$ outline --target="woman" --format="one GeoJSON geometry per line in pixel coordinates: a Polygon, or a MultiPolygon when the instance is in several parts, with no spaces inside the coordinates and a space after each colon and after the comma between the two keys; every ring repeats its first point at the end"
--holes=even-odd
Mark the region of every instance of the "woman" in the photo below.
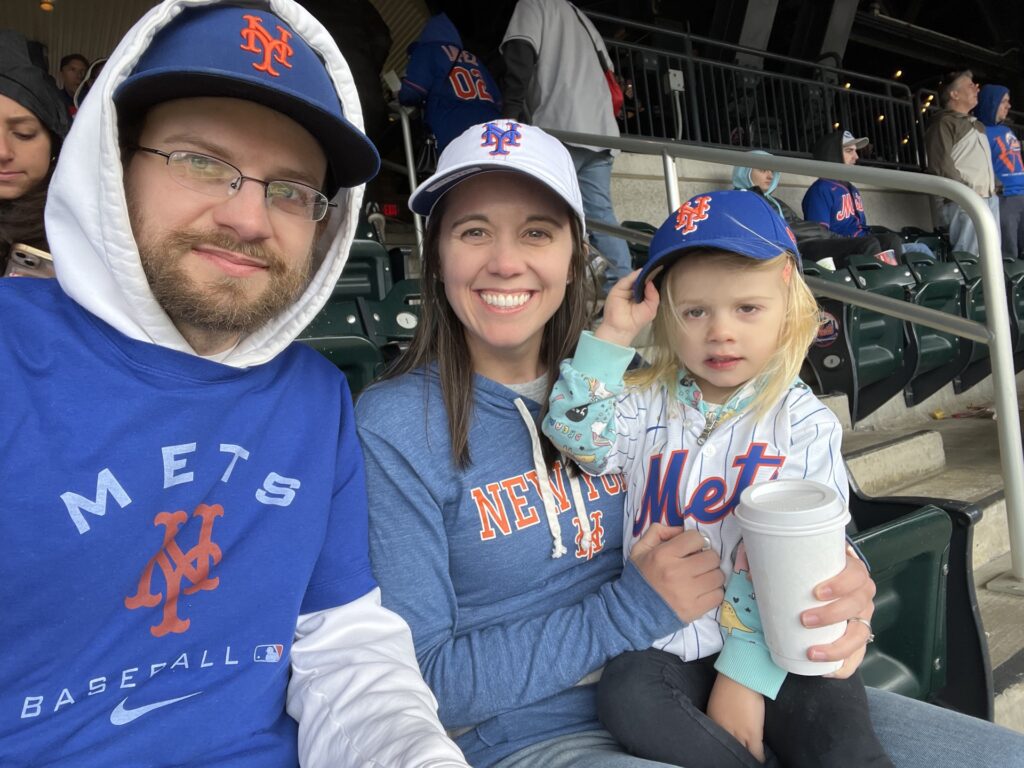
{"type": "MultiPolygon", "coordinates": [[[[581,201],[571,160],[563,146],[537,128],[505,122],[471,127],[442,153],[438,172],[413,193],[412,209],[429,215],[423,265],[421,319],[416,339],[385,380],[368,389],[357,403],[357,419],[365,455],[370,506],[371,557],[386,603],[410,623],[422,672],[438,698],[440,717],[476,768],[654,768],[660,764],[628,755],[597,722],[594,682],[602,665],[623,651],[644,649],[684,625],[677,616],[710,609],[723,599],[717,555],[703,549],[700,534],[653,525],[622,565],[622,483],[616,476],[595,479],[568,472],[537,430],[559,361],[569,355],[586,321],[582,282],[585,234],[581,201]],[[692,597],[695,582],[705,591],[692,597]]],[[[882,743],[900,766],[933,768],[966,743],[974,751],[1001,756],[1000,729],[957,716],[889,694],[871,691],[872,718],[882,743]],[[921,762],[896,758],[930,749],[921,762]]],[[[861,563],[851,559],[843,573],[817,589],[836,600],[802,617],[805,623],[833,624],[868,610],[874,587],[861,563]]],[[[841,640],[813,650],[828,659],[849,659],[844,669],[851,672],[862,659],[867,631],[853,621],[841,640]]]]}
{"type": "Polygon", "coordinates": [[[48,250],[43,224],[43,214],[49,180],[61,144],[68,131],[67,114],[56,89],[46,73],[31,62],[24,38],[12,31],[1,31],[0,36],[0,275],[4,274],[11,245],[21,243],[48,250]]]}

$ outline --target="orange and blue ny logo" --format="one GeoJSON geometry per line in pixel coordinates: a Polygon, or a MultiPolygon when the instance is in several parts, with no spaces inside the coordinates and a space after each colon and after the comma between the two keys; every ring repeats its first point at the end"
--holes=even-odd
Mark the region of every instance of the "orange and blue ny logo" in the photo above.
{"type": "Polygon", "coordinates": [[[154,637],[161,637],[169,633],[185,633],[190,625],[190,620],[180,618],[177,611],[183,580],[187,579],[190,584],[183,591],[188,596],[201,590],[212,591],[219,587],[219,577],[210,577],[210,568],[220,562],[222,555],[220,547],[211,540],[214,520],[224,514],[222,506],[199,504],[192,516],[202,520],[198,543],[184,553],[177,541],[177,534],[189,517],[184,511],[158,513],[154,519],[154,526],[165,526],[161,549],[149,561],[143,571],[135,595],[125,598],[125,606],[130,610],[155,607],[163,601],[162,621],[149,629],[154,637]],[[165,591],[154,593],[152,589],[153,566],[159,566],[164,579],[165,591]]]}
{"type": "Polygon", "coordinates": [[[240,34],[246,42],[240,48],[244,51],[262,54],[262,60],[252,62],[253,69],[263,72],[277,78],[281,74],[273,68],[274,62],[290,69],[292,65],[288,60],[294,52],[288,41],[292,35],[289,31],[279,25],[275,26],[281,37],[275,39],[263,26],[261,17],[255,15],[247,14],[242,17],[248,22],[248,26],[241,30],[240,34]]]}
{"type": "Polygon", "coordinates": [[[678,208],[676,215],[675,229],[684,234],[689,234],[696,230],[697,224],[707,219],[709,214],[711,198],[707,196],[701,196],[688,201],[678,208]]]}

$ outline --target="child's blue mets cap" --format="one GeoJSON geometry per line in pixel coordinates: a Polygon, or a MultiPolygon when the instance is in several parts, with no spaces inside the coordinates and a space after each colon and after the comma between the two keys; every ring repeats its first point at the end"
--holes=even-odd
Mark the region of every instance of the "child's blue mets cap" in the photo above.
{"type": "Polygon", "coordinates": [[[329,169],[325,193],[332,197],[339,187],[352,187],[374,178],[379,168],[379,155],[370,140],[346,118],[338,93],[321,57],[277,15],[261,9],[218,5],[185,9],[157,34],[127,79],[117,88],[114,98],[119,112],[144,111],[155,104],[181,98],[206,97],[228,97],[258,102],[295,120],[316,138],[326,154],[329,169]]]}
{"type": "Polygon", "coordinates": [[[686,252],[696,249],[710,249],[734,253],[759,260],[770,260],[786,252],[793,253],[800,267],[800,257],[794,235],[780,214],[759,193],[743,190],[728,190],[702,193],[683,203],[658,229],[651,240],[648,259],[633,286],[635,302],[643,301],[644,285],[686,252]]]}

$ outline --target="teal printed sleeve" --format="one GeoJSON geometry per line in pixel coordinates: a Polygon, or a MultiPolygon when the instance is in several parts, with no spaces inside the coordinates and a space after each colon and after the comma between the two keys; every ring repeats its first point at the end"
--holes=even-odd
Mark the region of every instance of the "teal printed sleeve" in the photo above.
{"type": "Polygon", "coordinates": [[[593,475],[602,474],[607,468],[609,452],[615,443],[615,402],[625,389],[623,377],[635,353],[634,349],[603,341],[585,331],[582,335],[573,358],[562,362],[559,377],[551,393],[548,413],[542,426],[544,434],[564,453],[569,456],[587,473],[593,475]]]}
{"type": "Polygon", "coordinates": [[[734,562],[733,573],[728,582],[724,600],[719,613],[719,620],[724,642],[723,648],[715,664],[716,670],[742,685],[771,699],[775,699],[787,673],[773,662],[765,641],[744,547],[742,543],[738,546],[734,562]]]}

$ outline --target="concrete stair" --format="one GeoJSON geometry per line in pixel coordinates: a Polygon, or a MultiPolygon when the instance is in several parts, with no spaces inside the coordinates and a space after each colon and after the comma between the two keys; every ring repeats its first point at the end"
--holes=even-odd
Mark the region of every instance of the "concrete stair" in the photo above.
{"type": "Polygon", "coordinates": [[[953,397],[951,388],[912,410],[895,400],[852,429],[845,396],[821,398],[844,421],[844,454],[851,474],[860,488],[870,495],[901,495],[953,499],[977,503],[983,510],[983,519],[974,527],[973,564],[979,605],[988,642],[994,682],[996,722],[1024,733],[1024,597],[988,590],[985,585],[1010,570],[1007,524],[995,421],[990,412],[976,410],[991,405],[990,386],[986,403],[983,385],[981,391],[971,396],[953,397]]]}

